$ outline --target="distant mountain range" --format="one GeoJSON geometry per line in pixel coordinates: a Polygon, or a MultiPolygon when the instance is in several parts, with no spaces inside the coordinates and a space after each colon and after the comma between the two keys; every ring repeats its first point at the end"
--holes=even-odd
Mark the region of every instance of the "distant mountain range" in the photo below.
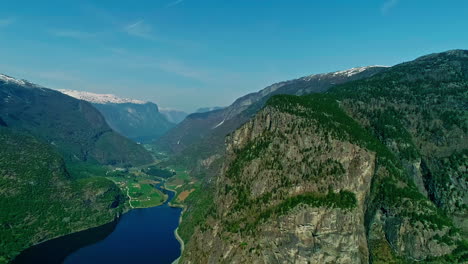
{"type": "Polygon", "coordinates": [[[111,128],[123,135],[137,142],[151,142],[159,137],[175,125],[166,118],[167,115],[160,112],[157,105],[155,103],[138,100],[124,98],[120,98],[111,94],[98,94],[89,92],[69,90],[58,90],[61,92],[72,97],[92,103],[102,114],[111,128]]]}
{"type": "Polygon", "coordinates": [[[283,94],[302,95],[312,93],[323,92],[334,85],[361,79],[372,76],[388,68],[385,66],[365,66],[329,73],[311,75],[296,79],[277,83],[267,87],[258,92],[252,93],[244,96],[238,99],[228,107],[215,109],[211,111],[200,113],[194,113],[190,115],[182,122],[173,128],[167,133],[157,140],[156,145],[161,149],[176,154],[176,160],[179,156],[179,162],[188,163],[197,163],[191,158],[195,156],[197,160],[206,158],[221,150],[224,142],[224,137],[235,130],[242,124],[250,119],[252,115],[259,111],[270,97],[277,94],[283,94]],[[206,149],[209,144],[210,148],[206,149]]]}
{"type": "Polygon", "coordinates": [[[187,113],[183,111],[174,109],[166,108],[160,108],[160,113],[164,115],[168,121],[172,123],[177,124],[181,122],[187,117],[188,113],[187,113]]]}

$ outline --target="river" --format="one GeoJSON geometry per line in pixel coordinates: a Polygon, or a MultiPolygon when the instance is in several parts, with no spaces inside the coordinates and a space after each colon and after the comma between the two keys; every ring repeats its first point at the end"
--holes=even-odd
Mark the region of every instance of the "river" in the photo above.
{"type": "Polygon", "coordinates": [[[170,207],[168,203],[174,196],[175,192],[163,190],[160,183],[156,187],[168,194],[168,198],[164,204],[156,207],[140,209],[134,209],[125,214],[118,220],[112,223],[68,235],[39,244],[25,250],[12,263],[58,263],[73,264],[84,263],[88,264],[99,263],[171,263],[179,257],[181,246],[175,237],[174,232],[179,223],[179,219],[182,209],[170,207]]]}

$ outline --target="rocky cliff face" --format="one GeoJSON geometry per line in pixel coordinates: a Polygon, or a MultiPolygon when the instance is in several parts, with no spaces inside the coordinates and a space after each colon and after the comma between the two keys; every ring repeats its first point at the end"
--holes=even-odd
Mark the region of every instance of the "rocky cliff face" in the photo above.
{"type": "Polygon", "coordinates": [[[273,97],[262,111],[227,138],[226,159],[221,174],[215,181],[215,209],[211,211],[205,224],[201,225],[189,241],[183,260],[188,263],[379,263],[433,260],[437,263],[451,259],[459,260],[465,251],[462,236],[449,219],[426,197],[418,191],[418,187],[406,176],[406,170],[383,144],[344,112],[332,97],[315,95],[306,97],[284,96],[273,97]],[[450,254],[457,250],[455,255],[450,254]]]}
{"type": "MultiPolygon", "coordinates": [[[[342,106],[349,114],[383,143],[395,157],[395,161],[403,166],[403,176],[410,184],[414,184],[418,192],[394,192],[383,189],[394,190],[395,183],[389,185],[382,177],[375,177],[375,185],[383,186],[380,197],[374,197],[373,203],[378,206],[375,219],[371,220],[370,237],[374,235],[374,224],[383,227],[385,238],[391,248],[398,254],[413,260],[427,259],[428,256],[441,256],[451,251],[450,247],[456,247],[455,255],[466,259],[467,246],[467,197],[466,172],[468,143],[466,139],[468,130],[468,117],[466,112],[468,69],[468,50],[454,50],[447,52],[425,56],[413,61],[394,66],[387,71],[367,79],[334,87],[331,92],[340,101],[342,106]],[[395,194],[405,198],[390,201],[395,194]],[[439,245],[434,245],[434,241],[440,241],[439,245]],[[415,219],[418,223],[412,222],[408,219],[415,219]],[[462,236],[461,240],[455,238],[462,236]],[[417,228],[421,224],[425,226],[417,228]]],[[[374,256],[376,262],[389,262],[385,259],[380,259],[383,251],[377,250],[374,256]]],[[[443,259],[449,263],[453,263],[459,260],[455,256],[443,259]]]]}
{"type": "Polygon", "coordinates": [[[119,133],[135,141],[140,142],[148,143],[153,141],[162,135],[175,125],[169,122],[162,113],[160,113],[156,104],[149,102],[144,104],[122,103],[115,104],[115,103],[100,104],[94,103],[93,106],[100,111],[105,118],[110,127],[119,133]]]}
{"type": "Polygon", "coordinates": [[[253,119],[238,130],[230,137],[228,145],[228,160],[221,176],[216,183],[218,192],[216,202],[220,206],[210,224],[213,228],[199,234],[188,249],[187,262],[200,263],[235,263],[307,263],[312,260],[318,263],[368,263],[368,254],[364,223],[365,200],[370,188],[371,179],[374,171],[375,154],[355,144],[337,139],[318,129],[312,120],[281,112],[273,108],[266,108],[253,119]],[[281,207],[285,200],[302,198],[313,197],[311,204],[304,203],[288,209],[284,212],[275,210],[281,207]],[[345,192],[352,197],[349,205],[340,201],[345,192]],[[239,162],[243,165],[237,173],[232,170],[239,162]],[[246,153],[248,161],[244,161],[242,155],[246,153]],[[271,216],[267,217],[263,215],[271,211],[271,216]],[[317,176],[317,171],[322,171],[321,177],[317,176]],[[258,151],[257,157],[251,155],[258,151]]]}
{"type": "Polygon", "coordinates": [[[180,110],[164,108],[160,109],[162,108],[159,109],[162,115],[170,122],[174,124],[178,124],[184,120],[187,116],[189,114],[185,112],[180,110]]]}

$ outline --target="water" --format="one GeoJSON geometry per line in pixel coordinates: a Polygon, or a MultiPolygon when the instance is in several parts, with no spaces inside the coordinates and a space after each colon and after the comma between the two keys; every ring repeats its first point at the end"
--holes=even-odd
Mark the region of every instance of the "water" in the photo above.
{"type": "MultiPolygon", "coordinates": [[[[76,233],[48,241],[25,250],[15,259],[14,263],[60,263],[71,264],[84,263],[88,264],[99,263],[171,263],[180,256],[180,245],[175,237],[174,232],[178,225],[181,209],[169,207],[168,203],[174,196],[173,191],[167,191],[169,198],[163,205],[151,208],[139,209],[132,210],[121,217],[118,221],[95,228],[76,233]]],[[[162,187],[158,184],[157,189],[162,187]]]]}

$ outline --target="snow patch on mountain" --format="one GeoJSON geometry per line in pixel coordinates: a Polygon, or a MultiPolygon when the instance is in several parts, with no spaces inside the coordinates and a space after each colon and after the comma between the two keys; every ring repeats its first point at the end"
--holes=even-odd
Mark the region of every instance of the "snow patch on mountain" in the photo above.
{"type": "Polygon", "coordinates": [[[370,68],[381,67],[389,67],[391,66],[374,65],[373,66],[357,67],[345,70],[335,72],[320,74],[315,74],[304,77],[302,78],[307,81],[308,81],[316,77],[329,76],[343,76],[350,77],[354,75],[358,74],[370,68]]]}
{"type": "Polygon", "coordinates": [[[362,72],[370,68],[379,67],[387,67],[385,66],[366,66],[364,67],[357,67],[346,70],[334,72],[333,75],[344,75],[348,77],[349,77],[362,72]]]}
{"type": "Polygon", "coordinates": [[[226,119],[223,120],[218,124],[211,129],[214,129],[222,125],[223,123],[224,125],[225,120],[226,119]]]}
{"type": "Polygon", "coordinates": [[[62,92],[62,93],[75,98],[93,103],[100,104],[106,104],[110,103],[117,104],[129,103],[138,104],[145,104],[148,102],[134,99],[116,97],[118,96],[111,94],[99,94],[90,92],[73,90],[59,89],[58,91],[62,92]]]}
{"type": "Polygon", "coordinates": [[[26,85],[26,82],[23,80],[19,80],[9,76],[2,74],[0,74],[0,80],[2,80],[8,83],[14,83],[20,85],[26,85]]]}

